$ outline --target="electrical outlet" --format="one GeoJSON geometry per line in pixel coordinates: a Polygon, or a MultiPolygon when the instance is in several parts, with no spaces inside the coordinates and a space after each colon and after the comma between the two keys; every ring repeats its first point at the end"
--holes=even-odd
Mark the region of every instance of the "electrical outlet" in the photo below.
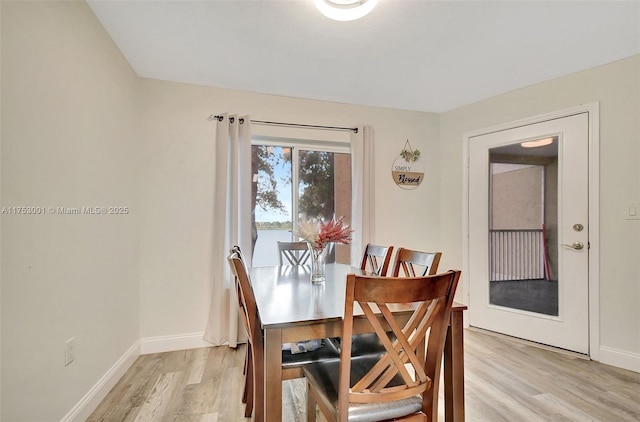
{"type": "Polygon", "coordinates": [[[65,366],[67,366],[75,360],[75,338],[71,338],[65,342],[65,366]]]}
{"type": "Polygon", "coordinates": [[[634,204],[629,204],[628,208],[626,209],[625,218],[627,220],[640,220],[640,204],[638,203],[632,203],[634,204]]]}

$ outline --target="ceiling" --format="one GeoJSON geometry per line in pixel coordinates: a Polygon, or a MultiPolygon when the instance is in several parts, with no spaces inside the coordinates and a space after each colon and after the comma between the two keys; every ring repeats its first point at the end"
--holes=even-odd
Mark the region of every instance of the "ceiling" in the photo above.
{"type": "Polygon", "coordinates": [[[614,61],[640,53],[640,1],[475,1],[381,0],[371,14],[355,22],[334,22],[320,14],[310,0],[160,1],[108,1],[88,0],[89,5],[139,76],[156,79],[279,95],[428,112],[442,112],[523,87],[614,61]]]}
{"type": "Polygon", "coordinates": [[[558,150],[559,142],[558,137],[554,137],[554,141],[549,145],[528,148],[522,147],[521,142],[516,142],[511,144],[498,147],[494,147],[490,149],[490,155],[496,155],[518,157],[558,157],[558,150]]]}

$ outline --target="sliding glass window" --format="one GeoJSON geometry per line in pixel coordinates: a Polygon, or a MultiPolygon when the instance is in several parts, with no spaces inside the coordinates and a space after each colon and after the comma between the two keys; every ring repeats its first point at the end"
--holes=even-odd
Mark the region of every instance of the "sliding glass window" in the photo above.
{"type": "MultiPolygon", "coordinates": [[[[253,266],[263,266],[278,265],[277,241],[298,241],[291,233],[294,222],[301,219],[312,218],[327,220],[335,217],[344,217],[345,224],[351,224],[351,157],[348,144],[318,141],[312,142],[288,139],[254,138],[252,144],[252,216],[253,266]]],[[[329,260],[344,263],[350,263],[350,251],[348,245],[336,245],[329,260]]]]}

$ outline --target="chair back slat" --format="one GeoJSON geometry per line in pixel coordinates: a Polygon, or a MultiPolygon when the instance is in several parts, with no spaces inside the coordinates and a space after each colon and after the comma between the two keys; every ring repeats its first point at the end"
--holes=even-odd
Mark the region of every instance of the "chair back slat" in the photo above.
{"type": "Polygon", "coordinates": [[[278,241],[279,257],[279,265],[304,265],[309,262],[310,252],[307,242],[286,242],[278,241]]]}
{"type": "Polygon", "coordinates": [[[422,393],[425,403],[437,403],[438,388],[443,349],[454,295],[461,271],[450,271],[442,274],[414,277],[380,277],[349,274],[347,280],[345,309],[343,321],[343,343],[340,364],[338,406],[339,420],[346,420],[350,403],[362,403],[385,402],[405,399],[422,393]],[[368,371],[357,379],[351,379],[351,362],[352,336],[356,304],[361,309],[386,351],[368,371]]]}
{"type": "Polygon", "coordinates": [[[403,248],[399,248],[397,252],[392,274],[393,277],[419,277],[436,274],[442,253],[440,252],[424,252],[403,248]]]}
{"type": "Polygon", "coordinates": [[[386,276],[391,259],[393,248],[393,246],[378,246],[370,243],[366,245],[361,264],[361,268],[363,271],[367,271],[371,274],[382,276],[386,276]]]}

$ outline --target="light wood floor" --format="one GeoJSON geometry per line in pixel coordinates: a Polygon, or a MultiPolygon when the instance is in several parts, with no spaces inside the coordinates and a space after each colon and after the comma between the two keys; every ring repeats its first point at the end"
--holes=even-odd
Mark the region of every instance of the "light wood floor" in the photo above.
{"type": "MultiPolygon", "coordinates": [[[[640,374],[616,368],[533,346],[507,338],[476,331],[465,330],[466,420],[494,422],[556,421],[599,422],[640,421],[640,374]]],[[[163,421],[222,422],[249,421],[243,417],[244,406],[242,402],[244,346],[234,350],[224,346],[140,356],[135,363],[90,417],[87,421],[163,421]]],[[[283,382],[283,422],[306,421],[305,388],[302,379],[283,382]]],[[[442,398],[440,402],[440,421],[444,420],[442,398]]]]}

